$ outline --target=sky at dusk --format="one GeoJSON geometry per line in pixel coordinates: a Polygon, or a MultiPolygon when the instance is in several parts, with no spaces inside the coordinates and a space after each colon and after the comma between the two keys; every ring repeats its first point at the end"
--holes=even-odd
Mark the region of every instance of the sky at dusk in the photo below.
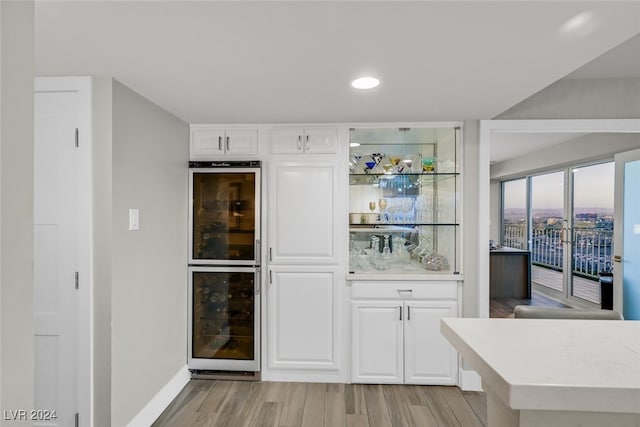
{"type": "MultiPolygon", "coordinates": [[[[574,204],[576,209],[585,208],[604,208],[613,209],[614,199],[614,161],[606,163],[574,169],[574,204]]],[[[563,171],[548,174],[532,176],[532,208],[537,209],[562,209],[563,205],[564,177],[563,171]]],[[[504,209],[526,208],[526,179],[505,182],[504,191],[504,209]]]]}

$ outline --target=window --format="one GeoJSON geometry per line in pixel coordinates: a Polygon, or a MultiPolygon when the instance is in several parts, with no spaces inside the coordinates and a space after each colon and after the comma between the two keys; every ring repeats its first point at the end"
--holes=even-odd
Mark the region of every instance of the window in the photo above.
{"type": "Polygon", "coordinates": [[[596,304],[600,303],[598,276],[600,272],[609,271],[611,267],[613,222],[614,162],[606,162],[561,170],[502,182],[502,245],[520,249],[531,250],[533,288],[569,302],[574,298],[596,304]]]}
{"type": "Polygon", "coordinates": [[[502,219],[502,239],[501,244],[504,246],[526,250],[528,246],[527,181],[524,177],[523,179],[512,180],[503,182],[502,187],[503,196],[502,219]]]}

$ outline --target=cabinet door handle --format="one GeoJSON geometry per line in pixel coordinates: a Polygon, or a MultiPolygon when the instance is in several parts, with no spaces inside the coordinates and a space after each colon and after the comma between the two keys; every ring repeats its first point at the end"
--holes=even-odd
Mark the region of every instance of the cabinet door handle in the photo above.
{"type": "Polygon", "coordinates": [[[269,247],[269,261],[272,261],[272,247],[269,247]]]}
{"type": "Polygon", "coordinates": [[[230,141],[230,137],[227,136],[226,139],[226,151],[229,151],[230,141]]]}
{"type": "Polygon", "coordinates": [[[256,239],[255,242],[255,259],[256,265],[258,265],[259,266],[261,262],[261,243],[260,239],[256,239]]]}
{"type": "Polygon", "coordinates": [[[302,136],[300,135],[298,135],[297,147],[298,151],[301,151],[302,149],[302,136]]]}
{"type": "Polygon", "coordinates": [[[261,270],[258,266],[258,268],[256,268],[256,276],[255,285],[256,283],[255,295],[260,295],[261,287],[261,270]]]}
{"type": "Polygon", "coordinates": [[[412,289],[398,289],[397,292],[400,293],[408,292],[412,292],[412,289]]]}
{"type": "Polygon", "coordinates": [[[410,320],[410,306],[407,306],[407,320],[410,320]]]}
{"type": "Polygon", "coordinates": [[[403,315],[402,317],[403,311],[402,306],[399,306],[399,320],[402,321],[403,317],[403,315]]]}
{"type": "Polygon", "coordinates": [[[306,135],[306,142],[305,147],[306,151],[309,151],[310,148],[310,144],[309,135],[306,135]]]}
{"type": "Polygon", "coordinates": [[[222,138],[220,135],[218,138],[218,144],[219,142],[218,147],[219,151],[222,151],[222,138]]]}

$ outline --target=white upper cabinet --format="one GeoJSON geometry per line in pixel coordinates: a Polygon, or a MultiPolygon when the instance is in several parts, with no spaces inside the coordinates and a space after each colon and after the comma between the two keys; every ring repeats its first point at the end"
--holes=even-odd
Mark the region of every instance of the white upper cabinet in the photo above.
{"type": "Polygon", "coordinates": [[[251,155],[253,156],[258,154],[258,133],[257,129],[225,129],[207,126],[208,125],[191,125],[190,152],[190,160],[213,160],[220,159],[221,156],[230,156],[237,155],[244,156],[251,155]]]}
{"type": "Polygon", "coordinates": [[[337,153],[338,135],[338,130],[335,128],[322,128],[275,128],[272,132],[272,139],[271,150],[272,154],[332,154],[337,153]]]}

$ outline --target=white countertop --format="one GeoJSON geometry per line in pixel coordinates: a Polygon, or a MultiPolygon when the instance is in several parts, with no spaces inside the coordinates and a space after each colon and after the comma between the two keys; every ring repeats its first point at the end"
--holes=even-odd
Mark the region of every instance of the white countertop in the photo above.
{"type": "Polygon", "coordinates": [[[563,320],[549,319],[490,319],[448,318],[441,321],[441,332],[482,377],[483,387],[489,388],[510,408],[520,410],[544,410],[630,413],[640,413],[640,321],[563,320]]]}

